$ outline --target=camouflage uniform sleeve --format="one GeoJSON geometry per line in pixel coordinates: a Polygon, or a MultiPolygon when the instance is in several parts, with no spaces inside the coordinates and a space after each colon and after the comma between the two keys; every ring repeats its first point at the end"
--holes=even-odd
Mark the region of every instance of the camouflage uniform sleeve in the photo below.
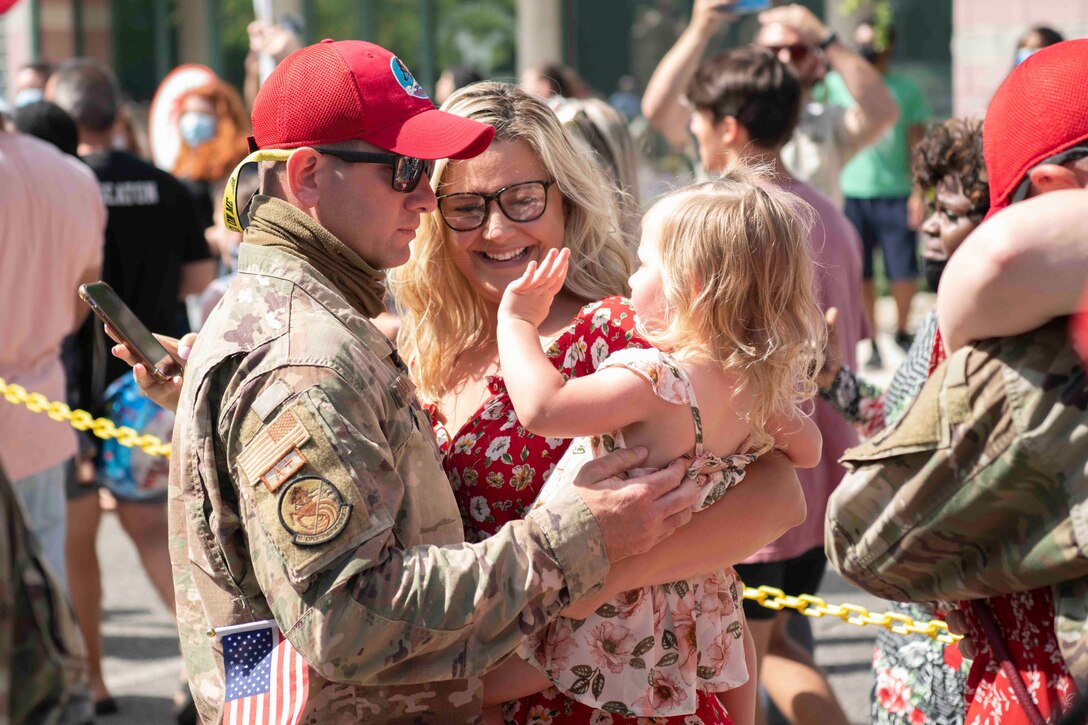
{"type": "Polygon", "coordinates": [[[901,420],[871,441],[848,451],[842,460],[851,471],[830,499],[826,523],[829,560],[844,577],[874,594],[903,601],[970,599],[1033,589],[1088,576],[1088,488],[1083,484],[1088,457],[1085,411],[1088,395],[1083,368],[1065,341],[1064,329],[1045,329],[1023,336],[984,343],[957,352],[935,372],[901,420]]]}
{"type": "Polygon", "coordinates": [[[320,675],[334,681],[373,685],[421,683],[478,676],[512,652],[526,635],[541,628],[569,602],[597,588],[609,568],[596,522],[577,494],[507,526],[481,544],[460,544],[461,526],[451,488],[438,462],[426,415],[413,404],[400,405],[378,384],[358,384],[326,367],[279,367],[242,392],[221,417],[220,430],[232,468],[254,576],[283,632],[320,675]],[[453,531],[454,535],[432,536],[432,531],[453,531]]]}

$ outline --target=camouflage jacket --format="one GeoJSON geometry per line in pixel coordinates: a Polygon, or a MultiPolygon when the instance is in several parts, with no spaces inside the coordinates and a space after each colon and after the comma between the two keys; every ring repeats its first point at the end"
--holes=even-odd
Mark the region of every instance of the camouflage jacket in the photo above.
{"type": "Polygon", "coordinates": [[[1061,319],[1021,336],[986,341],[957,351],[935,371],[900,421],[869,441],[846,452],[842,461],[851,471],[830,500],[826,522],[827,551],[832,564],[844,577],[873,594],[900,601],[969,600],[1051,585],[1054,592],[1057,634],[1066,663],[1083,688],[1088,678],[1088,385],[1083,364],[1068,343],[1068,319],[1061,319]]]}
{"type": "Polygon", "coordinates": [[[35,539],[28,529],[15,493],[5,475],[0,470],[0,723],[57,723],[71,720],[77,698],[89,701],[85,649],[66,593],[43,562],[35,539]]]}
{"type": "MultiPolygon", "coordinates": [[[[428,417],[419,406],[391,344],[312,266],[283,248],[242,244],[239,273],[201,332],[189,359],[174,432],[169,496],[170,542],[182,647],[194,696],[204,722],[219,722],[224,701],[223,653],[212,628],[272,618],[310,666],[305,722],[473,722],[480,718],[480,675],[506,657],[526,635],[543,627],[564,605],[597,589],[609,567],[594,518],[576,494],[510,525],[483,543],[467,545],[452,490],[441,468],[428,417]]],[[[314,222],[283,202],[256,207],[248,236],[303,230],[314,222]]]]}

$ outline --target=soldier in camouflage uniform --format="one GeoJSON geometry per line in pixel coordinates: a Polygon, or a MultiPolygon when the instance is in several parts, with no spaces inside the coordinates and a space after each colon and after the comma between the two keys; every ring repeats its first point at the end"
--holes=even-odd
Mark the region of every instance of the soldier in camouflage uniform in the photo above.
{"type": "Polygon", "coordinates": [[[1084,191],[1057,191],[1088,187],[1088,91],[1081,76],[1088,57],[1088,40],[1053,45],[1012,72],[988,108],[983,134],[993,213],[1029,196],[1045,195],[998,216],[965,241],[947,267],[938,301],[941,335],[946,335],[952,355],[938,367],[898,424],[844,456],[843,462],[853,470],[832,499],[827,518],[828,554],[843,576],[875,594],[902,601],[974,600],[967,609],[970,632],[982,649],[973,666],[968,688],[979,687],[967,716],[1003,720],[1030,709],[1021,696],[1029,695],[1044,718],[1067,707],[1073,690],[1088,686],[1088,532],[1084,527],[1088,461],[1088,387],[1083,364],[1070,345],[1065,316],[1017,336],[1051,316],[1073,312],[1084,282],[1084,265],[1033,266],[1030,251],[1046,246],[1085,249],[1083,220],[1071,223],[1068,214],[1084,207],[1084,191]],[[1007,657],[1021,673],[1010,680],[997,675],[997,662],[1007,657]],[[956,351],[964,341],[994,337],[956,351]]]}
{"type": "Polygon", "coordinates": [[[1068,342],[1068,318],[1061,318],[1024,335],[987,341],[960,349],[936,370],[902,420],[864,444],[848,451],[842,460],[851,471],[832,498],[827,520],[828,554],[836,568],[850,581],[875,594],[898,602],[971,599],[1044,586],[1056,585],[1058,625],[1063,653],[1072,671],[1088,683],[1088,634],[1084,595],[1088,581],[1088,533],[1082,530],[1088,504],[1084,473],[1088,466],[1088,385],[1083,364],[1068,342]]]}
{"type": "MultiPolygon", "coordinates": [[[[419,215],[436,207],[422,158],[468,158],[485,150],[494,132],[489,126],[436,111],[402,63],[383,48],[357,41],[326,42],[300,50],[281,63],[262,87],[253,108],[255,158],[278,162],[262,166],[262,191],[252,202],[236,278],[201,332],[189,358],[178,410],[171,463],[170,538],[182,646],[197,707],[206,723],[220,720],[225,697],[222,651],[209,629],[273,618],[310,667],[304,722],[474,722],[480,720],[480,674],[498,663],[569,603],[597,589],[613,560],[650,548],[690,517],[681,511],[694,500],[694,486],[681,481],[681,465],[631,482],[612,478],[535,511],[482,543],[467,545],[452,491],[442,471],[428,419],[416,401],[405,370],[393,348],[369,320],[383,309],[383,269],[405,263],[419,215]]],[[[608,465],[592,470],[585,480],[606,479],[608,465]]]]}
{"type": "Polygon", "coordinates": [[[44,563],[37,541],[29,530],[11,483],[0,468],[0,723],[82,723],[92,721],[87,676],[86,653],[66,594],[53,574],[44,563]]]}

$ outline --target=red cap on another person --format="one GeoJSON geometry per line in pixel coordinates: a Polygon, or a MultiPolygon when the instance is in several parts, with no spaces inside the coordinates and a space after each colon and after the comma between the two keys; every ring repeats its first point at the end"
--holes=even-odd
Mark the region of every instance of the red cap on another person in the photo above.
{"type": "Polygon", "coordinates": [[[991,207],[988,216],[1021,199],[1023,195],[1017,193],[1027,174],[1033,167],[1065,151],[1088,141],[1088,83],[1085,78],[1088,67],[1088,38],[1057,43],[1039,50],[1014,69],[997,90],[988,108],[983,125],[983,149],[989,180],[991,207]]]}
{"type": "Polygon", "coordinates": [[[256,149],[286,149],[359,139],[397,154],[425,159],[471,158],[486,150],[495,133],[489,125],[437,110],[401,60],[380,46],[361,41],[324,41],[293,52],[276,67],[261,87],[253,105],[251,148],[256,149]]]}

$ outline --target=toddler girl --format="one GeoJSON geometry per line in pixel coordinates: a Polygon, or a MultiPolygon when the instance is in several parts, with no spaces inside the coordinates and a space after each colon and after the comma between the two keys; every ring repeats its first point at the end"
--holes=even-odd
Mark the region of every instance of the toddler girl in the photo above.
{"type": "MultiPolygon", "coordinates": [[[[744,478],[744,467],[770,448],[782,449],[798,467],[811,467],[820,461],[821,434],[798,406],[815,394],[814,376],[823,342],[824,322],[816,301],[799,199],[738,168],[717,181],[703,183],[668,194],[646,214],[638,256],[642,267],[631,277],[632,299],[642,330],[657,349],[627,349],[610,355],[594,374],[566,381],[547,358],[537,330],[564,281],[569,251],[552,250],[506,289],[499,311],[498,340],[503,375],[520,423],[534,434],[575,439],[542,490],[538,502],[571,483],[583,463],[618,447],[646,446],[648,466],[663,467],[682,455],[690,460],[688,474],[700,487],[694,511],[707,507],[744,478]]],[[[619,595],[582,620],[560,618],[524,645],[520,654],[558,688],[583,703],[617,714],[661,717],[694,713],[697,690],[717,692],[735,720],[749,721],[755,702],[744,651],[748,635],[740,605],[742,585],[731,567],[691,579],[662,583],[619,595]]],[[[485,691],[516,679],[542,689],[550,683],[513,664],[485,678],[485,691]]],[[[743,520],[734,531],[722,531],[722,536],[743,536],[743,520]]],[[[579,354],[598,355],[608,352],[590,349],[579,354]]]]}

